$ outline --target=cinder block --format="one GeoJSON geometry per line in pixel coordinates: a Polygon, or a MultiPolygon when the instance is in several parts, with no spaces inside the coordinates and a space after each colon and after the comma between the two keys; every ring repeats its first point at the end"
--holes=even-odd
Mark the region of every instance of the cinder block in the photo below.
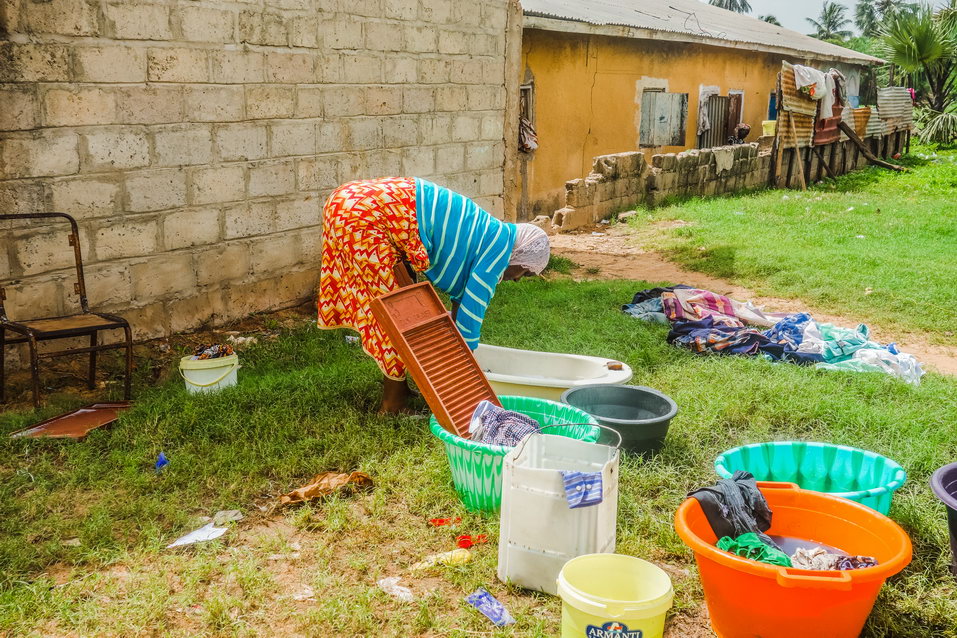
{"type": "Polygon", "coordinates": [[[387,18],[410,21],[416,20],[418,13],[418,0],[384,0],[383,6],[384,12],[384,16],[387,18]]]}
{"type": "Polygon", "coordinates": [[[240,164],[220,167],[206,167],[193,170],[190,175],[189,202],[193,205],[239,201],[245,197],[245,169],[240,164]]]}
{"type": "Polygon", "coordinates": [[[119,186],[113,177],[99,177],[95,178],[75,178],[52,181],[49,187],[52,199],[52,210],[66,212],[79,219],[90,217],[96,217],[114,214],[119,200],[119,186]]]}
{"type": "Polygon", "coordinates": [[[277,118],[287,118],[293,115],[295,100],[295,87],[289,86],[263,84],[265,85],[245,85],[246,117],[250,119],[277,118]]]}
{"type": "Polygon", "coordinates": [[[471,47],[472,37],[470,33],[462,31],[447,29],[442,29],[438,35],[438,52],[444,54],[469,54],[471,47]]]}
{"type": "Polygon", "coordinates": [[[238,17],[238,27],[239,41],[250,44],[272,46],[286,46],[288,42],[288,34],[283,16],[275,13],[265,13],[257,11],[242,11],[238,17]]]}
{"type": "Polygon", "coordinates": [[[277,202],[276,207],[276,231],[282,231],[314,225],[321,223],[321,201],[314,197],[308,195],[297,197],[293,199],[277,202]]]}
{"type": "Polygon", "coordinates": [[[212,136],[210,127],[206,125],[187,125],[157,130],[154,135],[155,166],[165,167],[204,164],[209,163],[212,158],[212,136]]]}
{"type": "Polygon", "coordinates": [[[480,120],[477,116],[470,114],[465,115],[460,115],[455,117],[452,124],[452,141],[459,142],[468,142],[477,139],[479,135],[480,120]]]}
{"type": "Polygon", "coordinates": [[[121,222],[114,221],[105,223],[95,233],[95,251],[97,259],[100,261],[154,254],[157,248],[157,226],[154,220],[138,220],[137,221],[121,222]]]}
{"type": "Polygon", "coordinates": [[[374,22],[370,21],[363,24],[364,38],[364,43],[365,49],[372,51],[399,51],[403,49],[403,29],[401,25],[387,22],[374,22]]]}
{"type": "Polygon", "coordinates": [[[186,5],[177,7],[173,15],[178,18],[183,39],[187,41],[224,43],[236,41],[236,14],[231,11],[186,5]]]}
{"type": "Polygon", "coordinates": [[[27,2],[22,4],[22,27],[27,33],[36,34],[51,34],[71,36],[94,36],[99,35],[97,11],[98,4],[89,0],[58,0],[54,2],[27,2]]]}
{"type": "Polygon", "coordinates": [[[318,124],[317,129],[317,153],[324,153],[341,152],[345,150],[347,144],[345,127],[342,121],[325,121],[318,124]]]}
{"type": "Polygon", "coordinates": [[[164,210],[186,205],[186,190],[185,173],[179,169],[135,173],[126,179],[126,204],[129,211],[138,212],[164,210]]]}
{"type": "Polygon", "coordinates": [[[559,231],[567,231],[572,230],[594,223],[594,208],[590,206],[583,208],[565,207],[556,212],[553,217],[552,222],[554,228],[559,231]]]}
{"type": "Polygon", "coordinates": [[[37,181],[9,181],[0,183],[0,209],[12,213],[44,212],[49,209],[44,200],[43,188],[41,183],[37,181]]]}
{"type": "Polygon", "coordinates": [[[652,158],[652,166],[665,171],[670,171],[674,170],[677,163],[677,156],[674,154],[655,154],[652,158]]]}
{"type": "Polygon", "coordinates": [[[358,86],[327,87],[322,90],[323,110],[326,117],[336,117],[360,115],[364,114],[364,88],[358,86]]]}
{"type": "Polygon", "coordinates": [[[75,48],[76,74],[78,80],[84,82],[144,82],[147,78],[147,57],[146,50],[138,47],[122,46],[106,46],[84,47],[80,46],[75,48]]]}
{"type": "Polygon", "coordinates": [[[43,95],[45,123],[50,126],[74,126],[115,123],[117,119],[116,99],[113,93],[99,88],[90,87],[72,90],[56,88],[46,90],[43,95]]]}
{"type": "Polygon", "coordinates": [[[318,34],[318,18],[313,15],[306,15],[304,16],[297,16],[290,19],[288,25],[288,29],[289,45],[294,47],[315,48],[319,45],[318,34]]]}
{"type": "Polygon", "coordinates": [[[267,127],[259,124],[233,124],[217,127],[215,131],[215,139],[219,158],[225,161],[262,159],[267,156],[267,127]]]}
{"type": "Polygon", "coordinates": [[[453,21],[453,5],[452,0],[422,0],[420,10],[421,19],[425,22],[437,24],[449,23],[453,21]]]}
{"type": "Polygon", "coordinates": [[[316,151],[316,125],[311,121],[304,122],[292,122],[271,125],[271,137],[270,156],[275,157],[280,157],[304,155],[313,155],[316,151]]]}
{"type": "Polygon", "coordinates": [[[323,116],[323,90],[320,85],[308,86],[298,85],[296,89],[294,116],[301,119],[308,118],[319,118],[323,116]]]}
{"type": "Polygon", "coordinates": [[[8,135],[0,140],[0,164],[3,168],[4,176],[11,179],[29,177],[68,175],[76,173],[79,167],[78,136],[73,132],[47,129],[26,134],[8,135]]]}
{"type": "Polygon", "coordinates": [[[0,42],[0,82],[70,81],[70,58],[68,46],[56,44],[31,44],[7,42],[0,42]]]}
{"type": "Polygon", "coordinates": [[[149,85],[143,86],[121,87],[115,89],[117,105],[118,122],[125,124],[158,124],[180,122],[184,120],[184,100],[182,87],[177,86],[149,85]]]}
{"type": "Polygon", "coordinates": [[[187,115],[191,121],[212,122],[226,122],[243,120],[244,114],[244,94],[242,86],[228,85],[195,85],[185,87],[187,115]]]}
{"type": "Polygon", "coordinates": [[[5,306],[9,316],[13,319],[28,319],[40,316],[54,316],[62,314],[65,309],[61,307],[64,292],[60,284],[60,280],[41,281],[33,280],[27,283],[12,284],[5,286],[6,299],[5,306]]]}
{"type": "Polygon", "coordinates": [[[466,168],[469,170],[478,170],[495,168],[502,165],[504,158],[501,145],[497,143],[493,143],[480,142],[466,145],[466,168]]]}
{"type": "Polygon", "coordinates": [[[435,110],[435,93],[433,89],[429,87],[404,87],[402,90],[402,111],[405,113],[429,113],[435,110]]]}
{"type": "Polygon", "coordinates": [[[134,131],[111,129],[81,135],[81,140],[83,144],[83,156],[81,162],[81,169],[88,172],[110,170],[121,170],[148,166],[150,162],[149,141],[144,133],[134,131]]]}
{"type": "Polygon", "coordinates": [[[29,86],[13,84],[0,86],[0,130],[6,131],[31,129],[37,126],[39,119],[39,110],[34,88],[29,86]]]}
{"type": "Polygon", "coordinates": [[[341,150],[359,151],[377,148],[380,146],[381,138],[378,122],[374,119],[370,118],[354,118],[346,121],[346,127],[345,146],[341,150]]]}
{"type": "Polygon", "coordinates": [[[90,305],[95,308],[111,307],[129,303],[133,296],[132,283],[129,268],[126,264],[107,263],[109,264],[96,264],[85,267],[84,271],[87,294],[90,305]]]}
{"type": "Polygon", "coordinates": [[[308,54],[286,53],[271,52],[266,53],[266,81],[278,83],[314,83],[316,79],[313,56],[308,54]]]}
{"type": "Polygon", "coordinates": [[[142,301],[153,301],[163,297],[186,293],[195,289],[195,275],[190,254],[165,253],[151,254],[147,261],[134,264],[130,267],[135,299],[142,301]]]}
{"type": "Polygon", "coordinates": [[[341,55],[342,81],[349,84],[368,84],[381,83],[382,79],[383,63],[382,58],[375,55],[360,53],[345,53],[341,55]]]}
{"type": "Polygon", "coordinates": [[[413,147],[402,150],[402,173],[409,175],[432,175],[435,170],[434,152],[432,148],[428,147],[413,147]]]}
{"type": "Polygon", "coordinates": [[[374,86],[370,87],[366,87],[364,93],[364,115],[384,115],[397,114],[402,112],[402,88],[397,86],[374,86]]]}
{"type": "Polygon", "coordinates": [[[468,108],[473,111],[486,110],[499,110],[504,109],[504,88],[497,86],[468,86],[468,108]]]}
{"type": "Polygon", "coordinates": [[[439,87],[435,92],[435,103],[436,109],[440,111],[461,112],[467,110],[469,96],[468,87],[462,86],[451,85],[439,87]]]}
{"type": "Polygon", "coordinates": [[[170,329],[174,334],[212,325],[219,325],[227,320],[227,307],[225,299],[226,292],[218,288],[214,288],[197,293],[187,291],[188,297],[169,300],[166,305],[170,323],[170,329]]]}
{"type": "Polygon", "coordinates": [[[107,22],[111,27],[110,31],[115,38],[121,40],[147,40],[168,41],[172,40],[169,6],[158,4],[145,4],[137,2],[116,4],[105,4],[104,8],[107,22]]]}
{"type": "Polygon", "coordinates": [[[29,234],[21,234],[16,239],[8,238],[14,246],[17,260],[22,270],[22,275],[29,276],[56,270],[69,268],[73,266],[74,262],[73,252],[69,245],[67,232],[58,231],[29,234]]]}
{"type": "Polygon", "coordinates": [[[246,243],[230,243],[211,246],[197,253],[195,258],[197,282],[200,286],[223,283],[246,278],[249,272],[250,250],[246,243]]]}
{"type": "Polygon", "coordinates": [[[253,274],[257,275],[287,270],[300,262],[299,237],[291,233],[284,233],[278,236],[256,239],[251,246],[251,264],[253,274]]]}
{"type": "Polygon", "coordinates": [[[172,82],[195,83],[207,82],[209,78],[206,50],[194,48],[150,48],[147,53],[148,75],[149,80],[153,82],[172,82]]]}
{"type": "Polygon", "coordinates": [[[417,60],[413,57],[407,57],[403,54],[400,56],[395,56],[384,58],[385,72],[383,80],[387,83],[402,84],[415,84],[418,80],[417,72],[418,66],[417,60]]]}
{"type": "Polygon", "coordinates": [[[249,174],[248,192],[250,197],[273,196],[296,192],[295,165],[291,160],[286,162],[265,164],[250,167],[249,174]]]}
{"type": "Polygon", "coordinates": [[[419,60],[419,64],[418,71],[419,81],[425,84],[443,84],[450,81],[451,73],[451,60],[444,58],[424,58],[419,60]]]}
{"type": "Polygon", "coordinates": [[[230,84],[235,83],[242,84],[262,82],[265,80],[265,57],[263,53],[249,50],[210,50],[209,54],[210,66],[210,81],[216,83],[223,83],[230,84]]]}
{"type": "Polygon", "coordinates": [[[297,180],[297,187],[299,191],[312,191],[332,189],[338,186],[337,169],[339,162],[339,156],[321,156],[317,157],[305,158],[296,160],[297,180]]]}
{"type": "Polygon", "coordinates": [[[457,172],[464,170],[465,164],[465,145],[456,144],[436,148],[435,153],[435,168],[437,172],[445,174],[457,172]]]}
{"type": "Polygon", "coordinates": [[[381,118],[380,121],[383,139],[382,142],[384,147],[390,149],[416,145],[419,137],[418,120],[413,117],[391,117],[389,118],[381,118]]]}
{"type": "Polygon", "coordinates": [[[202,209],[173,212],[165,216],[163,222],[164,245],[167,250],[173,250],[214,243],[220,240],[220,212],[215,209],[202,209]]]}
{"type": "Polygon", "coordinates": [[[224,220],[224,239],[234,239],[272,233],[275,227],[275,203],[271,201],[245,203],[225,208],[223,212],[224,220]]]}
{"type": "Polygon", "coordinates": [[[300,234],[301,262],[305,264],[320,264],[322,251],[322,231],[321,227],[317,227],[303,230],[300,234]]]}
{"type": "Polygon", "coordinates": [[[320,21],[318,27],[318,32],[325,47],[332,49],[360,49],[363,43],[362,22],[349,16],[344,16],[320,21]]]}

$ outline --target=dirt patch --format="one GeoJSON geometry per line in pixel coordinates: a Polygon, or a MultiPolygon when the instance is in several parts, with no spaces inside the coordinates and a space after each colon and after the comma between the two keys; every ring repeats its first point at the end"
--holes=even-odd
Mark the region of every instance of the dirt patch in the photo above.
{"type": "Polygon", "coordinates": [[[578,280],[599,279],[629,279],[660,283],[682,283],[709,290],[740,300],[750,300],[770,312],[809,312],[819,321],[845,326],[868,323],[877,339],[883,342],[896,342],[902,351],[912,354],[920,361],[924,369],[932,369],[944,374],[957,375],[957,348],[933,344],[925,337],[916,333],[896,334],[860,317],[832,314],[813,307],[802,300],[762,296],[749,289],[706,274],[685,270],[657,253],[641,249],[636,243],[631,231],[622,225],[595,228],[583,233],[555,235],[552,239],[554,252],[579,264],[583,268],[573,271],[573,277],[578,280]]]}

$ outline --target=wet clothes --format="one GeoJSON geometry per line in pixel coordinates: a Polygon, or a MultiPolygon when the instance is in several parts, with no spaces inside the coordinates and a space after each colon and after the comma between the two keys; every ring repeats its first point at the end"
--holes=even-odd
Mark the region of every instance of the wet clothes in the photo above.
{"type": "Polygon", "coordinates": [[[687,495],[698,500],[717,538],[728,537],[735,538],[750,532],[755,533],[762,542],[780,551],[780,547],[764,532],[770,528],[772,520],[772,513],[752,474],[744,471],[736,471],[731,478],[718,481],[715,485],[698,489],[687,495]]]}
{"type": "Polygon", "coordinates": [[[877,566],[877,561],[873,557],[861,556],[854,556],[830,553],[820,547],[812,549],[798,548],[792,556],[791,561],[794,568],[800,569],[821,571],[826,570],[851,570],[877,566]]]}
{"type": "Polygon", "coordinates": [[[522,413],[506,410],[498,406],[490,405],[481,415],[481,426],[472,433],[472,439],[485,444],[513,447],[528,435],[539,432],[541,428],[538,422],[522,413]]]}
{"type": "Polygon", "coordinates": [[[603,499],[602,493],[603,485],[601,472],[561,471],[565,491],[569,509],[583,508],[600,504],[603,499]]]}
{"type": "Polygon", "coordinates": [[[719,539],[716,545],[719,549],[742,557],[761,562],[787,567],[792,567],[791,558],[784,552],[765,543],[755,533],[747,533],[734,538],[726,536],[719,539]]]}

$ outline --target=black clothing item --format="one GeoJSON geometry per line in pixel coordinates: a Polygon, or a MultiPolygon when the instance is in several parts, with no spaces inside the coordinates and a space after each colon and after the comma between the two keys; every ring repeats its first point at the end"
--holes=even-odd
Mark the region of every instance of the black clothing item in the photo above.
{"type": "Polygon", "coordinates": [[[725,536],[736,538],[745,533],[753,532],[765,543],[777,549],[781,549],[771,538],[763,533],[771,527],[772,513],[766,500],[757,487],[756,481],[751,473],[743,471],[736,471],[731,478],[718,481],[714,486],[697,489],[688,495],[698,500],[714,532],[719,539],[725,536]]]}
{"type": "Polygon", "coordinates": [[[689,289],[693,286],[683,285],[679,285],[668,287],[661,287],[640,291],[636,293],[631,303],[632,305],[641,303],[647,300],[658,298],[665,292],[671,292],[677,289],[689,289]]]}

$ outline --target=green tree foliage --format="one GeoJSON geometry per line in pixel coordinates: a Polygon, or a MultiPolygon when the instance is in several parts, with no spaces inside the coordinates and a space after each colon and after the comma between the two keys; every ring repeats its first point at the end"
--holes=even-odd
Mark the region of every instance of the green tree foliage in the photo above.
{"type": "Polygon", "coordinates": [[[823,40],[843,39],[851,36],[851,31],[846,28],[851,22],[847,15],[847,7],[841,4],[834,2],[826,1],[823,6],[821,13],[817,20],[808,17],[807,20],[815,29],[814,37],[823,40]]]}
{"type": "Polygon", "coordinates": [[[763,15],[759,16],[759,19],[770,24],[778,26],[782,26],[779,20],[773,15],[767,14],[769,15],[763,15]]]}
{"type": "Polygon", "coordinates": [[[709,3],[714,6],[739,13],[749,13],[751,10],[751,6],[747,0],[709,0],[709,3]]]}

